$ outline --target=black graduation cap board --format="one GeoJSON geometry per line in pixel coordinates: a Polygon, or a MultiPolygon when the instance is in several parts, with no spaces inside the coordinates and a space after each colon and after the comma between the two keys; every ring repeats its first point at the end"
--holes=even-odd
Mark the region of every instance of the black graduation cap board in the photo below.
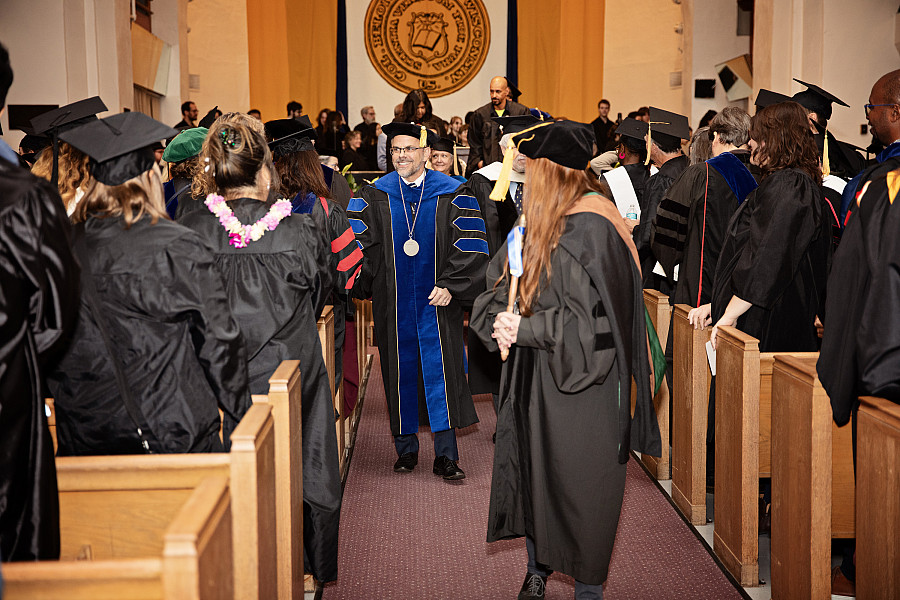
{"type": "Polygon", "coordinates": [[[431,146],[440,139],[437,134],[421,125],[413,123],[393,122],[383,126],[382,131],[387,137],[388,144],[396,135],[403,135],[413,137],[419,139],[419,147],[431,146]]]}
{"type": "Polygon", "coordinates": [[[272,139],[268,145],[277,158],[295,152],[313,150],[314,146],[312,141],[316,136],[307,116],[305,122],[301,119],[279,119],[266,122],[265,127],[267,137],[272,139]]]}
{"type": "Polygon", "coordinates": [[[761,109],[775,104],[794,100],[790,97],[767,89],[760,89],[754,104],[761,109]]]}
{"type": "Polygon", "coordinates": [[[688,118],[685,116],[651,106],[650,109],[650,129],[653,134],[660,134],[683,140],[690,139],[690,128],[688,118]]]}
{"type": "Polygon", "coordinates": [[[542,122],[540,119],[530,114],[524,114],[526,115],[506,116],[499,117],[494,115],[491,119],[500,126],[501,130],[504,135],[513,133],[517,133],[542,122]]]}
{"type": "Polygon", "coordinates": [[[830,119],[832,114],[832,102],[849,108],[849,105],[829,92],[816,85],[805,82],[795,78],[793,80],[802,85],[807,87],[807,90],[799,92],[792,97],[793,100],[799,103],[807,109],[818,114],[826,120],[830,119]]]}
{"type": "Polygon", "coordinates": [[[545,158],[555,163],[568,168],[582,170],[587,166],[593,154],[595,139],[593,129],[590,125],[569,120],[564,121],[549,122],[545,125],[540,124],[517,134],[514,139],[520,152],[533,159],[540,158],[545,158]]]}
{"type": "Polygon", "coordinates": [[[51,173],[51,182],[55,186],[58,180],[58,140],[61,133],[67,130],[85,123],[96,120],[96,114],[108,110],[98,95],[45,112],[31,119],[31,133],[38,135],[45,135],[50,138],[53,149],[53,167],[51,173]]]}
{"type": "Polygon", "coordinates": [[[643,142],[646,138],[648,127],[646,122],[629,117],[627,117],[620,123],[615,132],[615,134],[630,137],[639,140],[643,142]]]}
{"type": "Polygon", "coordinates": [[[150,169],[155,161],[155,155],[150,146],[158,141],[177,135],[177,130],[138,112],[126,112],[88,123],[60,134],[59,138],[91,157],[91,172],[93,177],[107,185],[120,185],[150,169]]]}

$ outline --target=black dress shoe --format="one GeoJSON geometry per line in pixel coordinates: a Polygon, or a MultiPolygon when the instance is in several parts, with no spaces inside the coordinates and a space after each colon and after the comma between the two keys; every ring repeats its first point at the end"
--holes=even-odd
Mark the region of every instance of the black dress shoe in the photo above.
{"type": "Polygon", "coordinates": [[[516,600],[542,600],[545,598],[546,578],[535,574],[527,573],[521,589],[516,600]]]}
{"type": "Polygon", "coordinates": [[[433,473],[441,476],[446,480],[459,480],[465,478],[465,474],[458,466],[456,462],[445,456],[439,456],[434,460],[433,473]]]}
{"type": "Polygon", "coordinates": [[[417,464],[418,460],[418,453],[414,452],[405,453],[400,456],[394,464],[393,468],[396,473],[411,473],[417,464]]]}

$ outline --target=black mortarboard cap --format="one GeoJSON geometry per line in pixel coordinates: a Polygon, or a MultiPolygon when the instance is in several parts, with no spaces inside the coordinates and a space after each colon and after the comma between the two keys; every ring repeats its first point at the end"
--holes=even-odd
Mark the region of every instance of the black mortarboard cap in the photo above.
{"type": "Polygon", "coordinates": [[[215,122],[217,118],[216,114],[218,110],[218,106],[216,106],[208,112],[200,121],[197,126],[210,129],[215,122]]]}
{"type": "Polygon", "coordinates": [[[314,146],[311,140],[315,138],[315,133],[307,117],[306,123],[299,119],[287,118],[274,120],[265,123],[266,137],[270,139],[269,146],[276,158],[297,152],[314,150],[314,146]]]}
{"type": "Polygon", "coordinates": [[[156,160],[151,144],[178,134],[177,130],[139,112],[125,112],[85,124],[60,134],[60,139],[91,157],[91,173],[94,178],[107,185],[120,185],[150,169],[156,160]]]}
{"type": "Polygon", "coordinates": [[[58,134],[66,130],[97,119],[96,114],[108,110],[99,96],[94,96],[41,114],[31,119],[31,130],[35,135],[50,134],[58,134]]]}
{"type": "Polygon", "coordinates": [[[517,133],[523,130],[543,122],[538,118],[530,114],[524,114],[526,115],[506,116],[501,117],[495,116],[491,117],[492,121],[499,125],[504,135],[513,133],[517,133]]]}
{"type": "Polygon", "coordinates": [[[756,107],[763,108],[779,103],[790,101],[792,101],[791,97],[766,89],[760,89],[758,94],[754,103],[756,107]]]}
{"type": "Polygon", "coordinates": [[[649,115],[650,117],[650,128],[653,137],[659,134],[679,139],[686,140],[690,139],[690,128],[688,118],[685,116],[651,106],[649,115]]]}
{"type": "Polygon", "coordinates": [[[49,146],[52,143],[48,137],[31,134],[26,134],[22,139],[19,144],[20,147],[28,151],[28,152],[37,153],[49,146]]]}
{"type": "Polygon", "coordinates": [[[512,101],[517,102],[522,93],[517,87],[513,81],[508,77],[504,77],[505,81],[506,80],[509,91],[509,96],[512,101]]]}
{"type": "Polygon", "coordinates": [[[549,122],[545,125],[539,124],[532,129],[516,134],[513,140],[518,146],[518,150],[531,159],[544,158],[565,167],[579,170],[583,170],[588,164],[593,155],[595,137],[592,126],[574,121],[567,121],[549,122]]]}
{"type": "Polygon", "coordinates": [[[795,81],[808,88],[808,89],[793,95],[792,99],[800,104],[809,111],[814,112],[827,121],[831,118],[832,112],[832,103],[836,103],[842,106],[849,107],[849,105],[832,94],[818,86],[794,78],[795,81]]]}
{"type": "Polygon", "coordinates": [[[433,151],[447,152],[452,154],[456,145],[455,141],[447,138],[441,138],[433,143],[432,146],[433,151]]]}
{"type": "Polygon", "coordinates": [[[642,142],[644,141],[648,132],[648,126],[646,122],[629,117],[625,117],[615,131],[615,134],[624,136],[639,140],[642,142]]]}
{"type": "Polygon", "coordinates": [[[438,135],[424,126],[415,123],[393,122],[383,126],[382,131],[387,137],[387,141],[389,144],[394,136],[401,135],[405,135],[419,139],[419,147],[431,146],[440,139],[438,135]]]}

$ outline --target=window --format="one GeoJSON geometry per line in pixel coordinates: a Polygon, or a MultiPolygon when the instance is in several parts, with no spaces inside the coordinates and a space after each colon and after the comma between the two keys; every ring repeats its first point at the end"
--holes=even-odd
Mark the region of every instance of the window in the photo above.
{"type": "Polygon", "coordinates": [[[151,17],[152,13],[151,6],[151,0],[135,0],[135,23],[148,31],[152,31],[151,26],[151,17]]]}

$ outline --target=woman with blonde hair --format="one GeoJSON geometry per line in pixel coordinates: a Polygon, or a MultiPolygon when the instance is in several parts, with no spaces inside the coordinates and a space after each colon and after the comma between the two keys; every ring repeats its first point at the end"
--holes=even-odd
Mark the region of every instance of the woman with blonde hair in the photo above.
{"type": "Polygon", "coordinates": [[[59,455],[77,455],[222,451],[228,447],[230,434],[250,405],[245,350],[211,251],[197,234],[170,221],[165,212],[160,176],[151,144],[175,134],[175,130],[135,111],[99,120],[61,134],[63,140],[91,157],[84,196],[72,215],[75,253],[82,266],[80,311],[76,331],[48,379],[56,402],[59,455]],[[222,425],[225,447],[218,435],[222,425]],[[224,422],[220,419],[217,407],[223,411],[224,422]]]}
{"type": "Polygon", "coordinates": [[[502,247],[487,270],[488,290],[476,299],[470,326],[490,349],[510,352],[503,369],[488,527],[488,542],[525,536],[528,555],[527,572],[518,599],[543,599],[547,576],[556,569],[575,578],[575,598],[602,598],[602,585],[606,579],[624,493],[625,467],[631,448],[658,456],[662,447],[653,409],[640,269],[634,243],[614,203],[598,194],[597,177],[586,168],[592,155],[594,136],[591,126],[570,121],[543,123],[513,135],[519,151],[528,157],[523,212],[526,222],[517,297],[510,298],[510,263],[519,253],[502,247]],[[630,411],[632,378],[637,383],[634,425],[630,411]],[[509,308],[516,300],[518,311],[509,308]]]}
{"type": "Polygon", "coordinates": [[[323,583],[337,578],[337,544],[341,491],[331,389],[316,325],[331,285],[330,245],[308,214],[291,214],[291,201],[271,193],[279,188],[279,178],[259,122],[252,123],[222,117],[212,125],[199,154],[203,171],[195,182],[209,190],[204,200],[205,208],[186,215],[180,222],[200,235],[212,249],[231,304],[242,331],[247,354],[251,394],[266,394],[269,378],[282,361],[296,359],[303,365],[302,388],[302,435],[305,559],[307,572],[323,583]]]}

